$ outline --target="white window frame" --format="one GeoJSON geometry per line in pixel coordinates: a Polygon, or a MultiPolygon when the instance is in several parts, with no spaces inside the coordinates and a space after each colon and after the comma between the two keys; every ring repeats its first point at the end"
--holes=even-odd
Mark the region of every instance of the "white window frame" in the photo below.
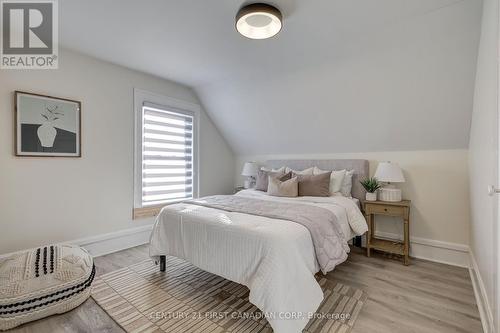
{"type": "MultiPolygon", "coordinates": [[[[142,201],[142,154],[143,122],[142,111],[144,103],[157,105],[159,108],[188,114],[193,116],[193,173],[193,197],[196,198],[199,196],[199,147],[200,138],[199,123],[201,107],[197,104],[142,90],[134,88],[134,156],[134,209],[146,208],[151,210],[151,206],[143,206],[142,201]]],[[[176,202],[163,204],[160,206],[165,206],[176,202]]]]}

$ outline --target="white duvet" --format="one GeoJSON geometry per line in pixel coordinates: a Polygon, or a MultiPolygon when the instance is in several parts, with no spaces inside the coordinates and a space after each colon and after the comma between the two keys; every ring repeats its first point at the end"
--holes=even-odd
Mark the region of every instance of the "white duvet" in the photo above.
{"type": "MultiPolygon", "coordinates": [[[[313,276],[319,270],[310,233],[304,226],[291,221],[274,219],[253,215],[229,212],[185,203],[180,203],[165,207],[158,216],[150,240],[150,254],[154,259],[161,255],[170,255],[184,259],[202,269],[247,286],[250,290],[249,300],[267,315],[270,324],[276,333],[288,333],[301,332],[309,320],[308,316],[314,313],[323,299],[323,292],[313,276]],[[290,319],[293,314],[296,318],[290,319]]],[[[263,192],[251,190],[243,190],[236,195],[276,201],[297,202],[326,208],[335,214],[347,239],[364,234],[367,230],[367,224],[354,199],[339,196],[283,198],[272,197],[263,192]]]]}

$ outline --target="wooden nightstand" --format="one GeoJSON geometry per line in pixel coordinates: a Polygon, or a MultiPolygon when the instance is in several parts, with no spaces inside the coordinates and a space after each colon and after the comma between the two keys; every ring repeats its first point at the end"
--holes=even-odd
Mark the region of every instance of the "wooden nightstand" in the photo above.
{"type": "Polygon", "coordinates": [[[363,201],[363,207],[368,226],[368,231],[366,234],[366,243],[367,255],[369,258],[371,249],[374,249],[395,254],[402,255],[404,265],[409,265],[409,253],[410,241],[409,236],[410,218],[410,200],[404,200],[400,202],[367,201],[363,201]],[[392,240],[381,239],[375,238],[374,232],[375,230],[375,215],[380,215],[400,217],[404,225],[404,238],[403,242],[392,240]]]}

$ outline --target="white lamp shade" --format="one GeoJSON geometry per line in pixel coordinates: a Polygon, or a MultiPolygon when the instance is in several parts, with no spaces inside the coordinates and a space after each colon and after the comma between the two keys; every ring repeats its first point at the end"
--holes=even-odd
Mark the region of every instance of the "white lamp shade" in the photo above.
{"type": "Polygon", "coordinates": [[[401,169],[397,163],[385,162],[379,162],[378,166],[374,176],[378,181],[396,183],[401,182],[405,182],[405,178],[401,169]]]}
{"type": "Polygon", "coordinates": [[[254,162],[246,162],[244,165],[241,175],[244,176],[250,177],[252,176],[256,176],[258,172],[258,167],[256,163],[254,162]]]}

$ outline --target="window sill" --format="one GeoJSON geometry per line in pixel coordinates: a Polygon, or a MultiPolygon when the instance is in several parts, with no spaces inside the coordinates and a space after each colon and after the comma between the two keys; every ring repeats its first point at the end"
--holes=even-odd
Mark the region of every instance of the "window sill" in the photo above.
{"type": "Polygon", "coordinates": [[[154,206],[144,207],[138,208],[134,208],[133,211],[133,220],[138,219],[152,217],[156,217],[164,206],[167,206],[165,205],[158,205],[154,206]]]}
{"type": "Polygon", "coordinates": [[[156,217],[159,213],[163,207],[174,204],[182,202],[190,199],[181,199],[183,200],[178,200],[158,205],[151,206],[138,208],[134,208],[133,211],[133,220],[151,217],[156,217]]]}

